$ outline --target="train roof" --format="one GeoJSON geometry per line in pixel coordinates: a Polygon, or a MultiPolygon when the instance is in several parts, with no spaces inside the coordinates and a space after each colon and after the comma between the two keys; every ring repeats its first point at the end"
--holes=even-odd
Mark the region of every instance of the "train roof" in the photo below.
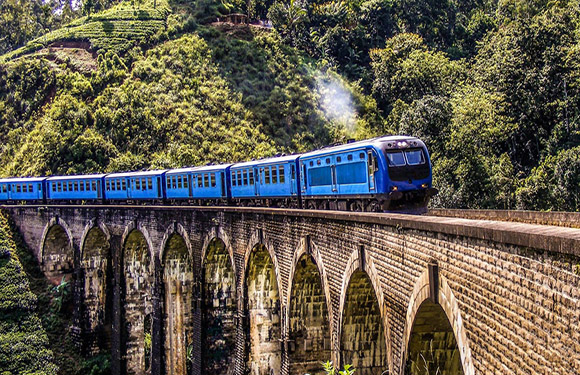
{"type": "Polygon", "coordinates": [[[168,170],[164,169],[166,170],[157,170],[145,171],[127,172],[119,173],[108,174],[104,177],[106,178],[113,178],[134,177],[139,177],[158,176],[168,171],[168,170]]]}
{"type": "Polygon", "coordinates": [[[418,138],[410,136],[400,135],[396,136],[384,136],[366,140],[348,143],[335,146],[332,146],[317,150],[306,153],[301,156],[301,158],[307,158],[320,156],[330,154],[328,153],[346,152],[370,146],[373,146],[382,150],[384,147],[383,143],[407,140],[415,140],[420,141],[418,138]]]}
{"type": "Polygon", "coordinates": [[[167,174],[174,175],[172,174],[189,173],[197,172],[216,171],[220,171],[225,169],[231,165],[232,164],[221,164],[217,165],[209,165],[197,167],[191,167],[172,169],[167,171],[167,174]]]}
{"type": "Polygon", "coordinates": [[[95,174],[91,175],[81,175],[61,176],[54,176],[47,178],[47,181],[71,180],[92,179],[100,179],[108,175],[106,174],[95,174]]]}
{"type": "Polygon", "coordinates": [[[302,155],[300,154],[294,154],[292,155],[284,156],[269,158],[239,163],[232,165],[232,168],[240,168],[252,166],[257,165],[272,164],[289,162],[290,161],[294,161],[302,155]]]}
{"type": "Polygon", "coordinates": [[[0,179],[0,183],[26,183],[37,182],[41,182],[47,179],[46,177],[27,177],[21,178],[23,177],[19,177],[15,178],[4,178],[0,179]]]}

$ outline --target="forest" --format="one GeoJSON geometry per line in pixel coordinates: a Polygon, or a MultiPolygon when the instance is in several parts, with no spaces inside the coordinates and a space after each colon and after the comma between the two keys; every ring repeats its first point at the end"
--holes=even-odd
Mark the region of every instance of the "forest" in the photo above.
{"type": "Polygon", "coordinates": [[[0,170],[1,176],[37,176],[175,167],[243,160],[305,151],[353,138],[362,139],[385,134],[415,135],[426,141],[432,156],[434,183],[440,194],[430,203],[435,207],[579,211],[580,201],[580,1],[510,0],[132,0],[5,0],[0,5],[0,170]],[[246,13],[251,21],[270,20],[273,28],[215,23],[218,18],[233,13],[246,13]]]}

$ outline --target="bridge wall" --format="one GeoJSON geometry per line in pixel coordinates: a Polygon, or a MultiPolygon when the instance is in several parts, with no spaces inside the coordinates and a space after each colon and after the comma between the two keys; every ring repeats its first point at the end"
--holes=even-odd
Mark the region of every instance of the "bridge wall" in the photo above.
{"type": "MultiPolygon", "coordinates": [[[[208,299],[204,287],[204,258],[211,241],[218,237],[224,243],[235,277],[235,291],[227,296],[236,299],[237,312],[230,320],[235,341],[229,373],[244,374],[254,344],[277,355],[279,363],[260,362],[254,373],[270,373],[268,368],[279,368],[280,374],[288,374],[293,365],[289,361],[309,345],[320,345],[335,364],[347,357],[343,336],[348,338],[361,374],[374,373],[382,366],[391,374],[416,373],[409,365],[417,358],[408,358],[409,351],[416,355],[419,346],[443,367],[456,362],[465,374],[580,374],[580,230],[568,228],[549,228],[526,224],[496,223],[458,219],[283,210],[245,209],[206,209],[163,207],[26,207],[7,207],[30,248],[56,281],[55,272],[71,273],[70,269],[54,262],[43,253],[45,248],[61,248],[63,256],[74,252],[73,274],[78,285],[86,285],[81,260],[88,232],[97,226],[102,229],[110,247],[112,307],[110,348],[113,358],[114,373],[145,373],[144,358],[148,355],[151,374],[162,374],[168,366],[167,359],[188,354],[187,359],[178,365],[195,374],[203,372],[204,311],[208,299]],[[187,313],[177,326],[168,327],[167,321],[177,319],[162,305],[168,290],[164,286],[164,255],[168,239],[173,233],[182,236],[190,256],[183,280],[191,297],[178,299],[187,313]],[[303,349],[297,348],[290,317],[293,310],[291,295],[305,296],[303,303],[316,302],[304,308],[311,313],[303,319],[305,326],[311,320],[318,333],[301,333],[303,349]],[[269,291],[264,301],[276,297],[260,322],[249,318],[248,289],[257,294],[255,285],[277,286],[277,296],[269,291]],[[305,266],[304,255],[310,256],[319,273],[320,283],[303,283],[314,289],[297,294],[291,290],[297,267],[305,266]],[[127,240],[133,231],[140,231],[152,261],[148,270],[127,257],[127,240]],[[249,270],[260,265],[250,263],[257,245],[262,245],[271,259],[273,273],[266,279],[248,280],[249,270]],[[135,281],[151,283],[142,307],[137,310],[129,306],[135,281]],[[143,338],[127,332],[127,326],[143,331],[146,311],[151,313],[151,347],[147,348],[143,338]],[[185,347],[168,349],[167,330],[182,330],[189,338],[185,347]],[[59,225],[70,241],[51,242],[51,228],[59,225]],[[369,298],[351,303],[350,289],[369,298]],[[438,311],[444,312],[450,327],[436,326],[441,319],[438,311]],[[246,337],[252,332],[251,324],[259,325],[261,336],[246,337]],[[326,340],[320,322],[327,322],[329,333],[326,340]],[[414,326],[420,327],[423,339],[416,339],[414,326]],[[312,316],[321,310],[329,315],[324,319],[312,316]],[[448,348],[449,337],[455,339],[456,349],[448,348]],[[279,347],[265,337],[276,337],[279,347]],[[272,326],[281,329],[272,336],[272,326]]],[[[75,304],[98,304],[77,308],[76,329],[86,338],[98,313],[82,313],[105,308],[94,297],[86,298],[81,287],[75,304]]],[[[216,293],[215,308],[228,299],[216,293]]]]}

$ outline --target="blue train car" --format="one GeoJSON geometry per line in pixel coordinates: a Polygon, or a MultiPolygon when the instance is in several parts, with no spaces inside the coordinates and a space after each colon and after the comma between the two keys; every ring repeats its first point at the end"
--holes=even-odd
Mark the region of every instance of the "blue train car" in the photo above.
{"type": "Polygon", "coordinates": [[[228,176],[228,172],[231,164],[223,164],[221,165],[216,165],[190,168],[176,169],[168,171],[166,175],[166,189],[167,199],[173,199],[177,200],[182,199],[196,200],[200,204],[205,200],[227,200],[230,196],[228,176]]]}
{"type": "Polygon", "coordinates": [[[239,200],[243,203],[254,203],[256,199],[263,199],[267,200],[266,204],[270,206],[299,207],[301,193],[298,186],[299,175],[298,164],[299,155],[292,155],[281,157],[271,158],[248,162],[235,164],[230,168],[231,191],[232,199],[239,200]]]}
{"type": "Polygon", "coordinates": [[[59,176],[51,177],[46,180],[46,190],[47,201],[60,201],[101,200],[103,197],[103,186],[105,174],[97,174],[95,175],[59,176]]]}
{"type": "Polygon", "coordinates": [[[0,201],[43,201],[45,196],[44,189],[44,182],[47,178],[12,178],[0,179],[0,201]]]}
{"type": "Polygon", "coordinates": [[[432,187],[431,166],[428,152],[423,142],[417,138],[404,136],[386,136],[373,139],[327,148],[304,154],[300,158],[302,195],[308,208],[317,209],[337,209],[359,211],[381,211],[395,208],[400,204],[415,205],[421,209],[425,209],[429,197],[437,192],[432,187]]]}
{"type": "Polygon", "coordinates": [[[104,193],[107,200],[163,200],[165,196],[163,187],[165,183],[165,174],[168,170],[157,170],[153,171],[146,171],[109,174],[105,176],[104,181],[105,189],[104,193]]]}

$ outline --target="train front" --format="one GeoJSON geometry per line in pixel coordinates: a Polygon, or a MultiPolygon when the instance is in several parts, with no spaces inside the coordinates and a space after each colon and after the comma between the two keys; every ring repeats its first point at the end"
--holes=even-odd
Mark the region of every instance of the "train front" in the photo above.
{"type": "Polygon", "coordinates": [[[386,170],[384,182],[385,193],[390,197],[389,211],[395,211],[415,213],[426,212],[428,203],[431,197],[437,194],[438,190],[432,187],[432,169],[429,154],[424,142],[415,137],[385,137],[379,141],[378,147],[384,156],[386,170]]]}

